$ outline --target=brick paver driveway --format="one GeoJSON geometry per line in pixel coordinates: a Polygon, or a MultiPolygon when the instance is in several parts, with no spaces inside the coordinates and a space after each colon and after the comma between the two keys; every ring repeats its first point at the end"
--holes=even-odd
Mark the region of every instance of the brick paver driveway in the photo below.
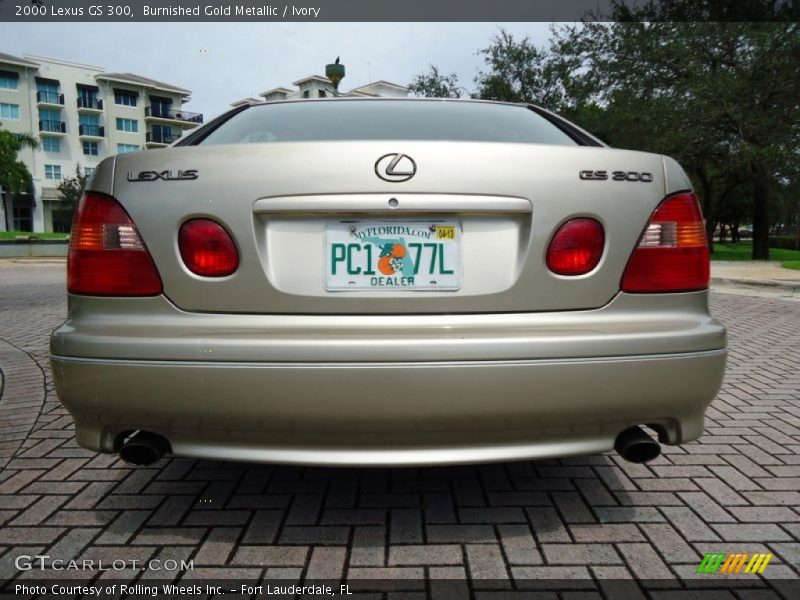
{"type": "MultiPolygon", "coordinates": [[[[560,460],[451,468],[405,469],[320,469],[169,459],[151,468],[131,469],[115,458],[84,451],[73,442],[71,420],[54,395],[47,360],[47,336],[65,315],[62,265],[0,266],[0,363],[3,378],[0,425],[0,579],[20,576],[14,561],[20,555],[47,554],[59,559],[193,560],[194,571],[167,573],[172,579],[192,578],[388,579],[423,596],[454,589],[465,595],[543,587],[595,588],[606,598],[619,597],[610,587],[630,578],[626,589],[654,586],[653,597],[672,596],[672,590],[713,587],[717,592],[698,591],[698,598],[761,598],[775,595],[764,584],[771,584],[786,598],[799,596],[800,543],[800,303],[714,293],[713,311],[729,325],[731,335],[729,368],[723,389],[711,408],[703,440],[680,448],[665,447],[665,455],[646,466],[630,465],[611,454],[560,460]],[[707,552],[759,552],[775,554],[763,575],[697,575],[696,566],[707,552]]],[[[90,573],[97,581],[162,578],[165,574],[131,568],[90,573]]]]}

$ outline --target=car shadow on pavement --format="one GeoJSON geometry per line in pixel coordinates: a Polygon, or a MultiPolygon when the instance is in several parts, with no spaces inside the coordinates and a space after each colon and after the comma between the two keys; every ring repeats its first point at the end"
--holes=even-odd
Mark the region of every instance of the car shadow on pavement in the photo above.
{"type": "Polygon", "coordinates": [[[116,457],[99,456],[86,465],[85,471],[107,462],[105,476],[113,474],[104,497],[95,504],[95,510],[135,512],[129,519],[118,517],[111,524],[116,538],[141,543],[201,544],[208,528],[237,528],[239,544],[316,545],[349,544],[364,551],[382,549],[387,543],[410,544],[467,544],[498,543],[499,538],[538,554],[532,533],[541,541],[572,542],[570,528],[593,524],[664,520],[653,507],[636,506],[638,490],[612,456],[599,455],[567,459],[424,468],[333,468],[251,464],[168,457],[148,468],[130,468],[116,457]]]}

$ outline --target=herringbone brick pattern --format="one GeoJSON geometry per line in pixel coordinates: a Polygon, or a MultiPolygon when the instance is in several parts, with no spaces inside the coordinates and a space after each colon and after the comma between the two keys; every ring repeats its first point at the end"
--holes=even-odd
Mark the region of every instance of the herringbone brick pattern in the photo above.
{"type": "MultiPolygon", "coordinates": [[[[64,317],[63,266],[0,267],[0,366],[4,377],[0,408],[0,579],[18,576],[13,559],[20,554],[45,553],[60,559],[194,560],[193,577],[324,579],[463,580],[466,592],[513,592],[550,579],[613,596],[604,583],[632,578],[649,581],[665,590],[651,596],[669,598],[671,589],[710,585],[721,589],[715,597],[761,597],[759,576],[714,578],[694,572],[706,552],[769,552],[775,555],[764,575],[787,598],[800,588],[800,395],[800,303],[713,293],[713,310],[730,328],[730,354],[726,383],[708,414],[706,433],[700,441],[679,448],[665,447],[663,456],[646,466],[631,465],[611,454],[559,460],[447,468],[405,469],[331,469],[239,464],[171,458],[151,468],[131,469],[115,458],[83,450],[74,443],[70,418],[54,396],[47,361],[47,335],[64,317]]],[[[152,572],[131,571],[99,573],[98,578],[147,581],[152,572]]],[[[436,588],[422,586],[421,596],[436,588]]]]}

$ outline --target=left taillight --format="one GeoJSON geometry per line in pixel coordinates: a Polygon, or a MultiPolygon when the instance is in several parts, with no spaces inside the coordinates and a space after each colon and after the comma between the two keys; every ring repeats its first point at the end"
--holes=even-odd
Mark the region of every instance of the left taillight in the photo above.
{"type": "Polygon", "coordinates": [[[178,242],[180,253],[185,265],[192,273],[205,277],[224,277],[232,274],[238,269],[239,263],[238,251],[233,240],[226,230],[217,222],[209,219],[197,218],[184,222],[179,231],[178,242]]]}
{"type": "Polygon", "coordinates": [[[162,282],[150,255],[141,238],[134,223],[119,203],[112,197],[88,191],[81,200],[73,221],[67,263],[67,285],[69,293],[83,295],[106,296],[154,296],[162,293],[162,282]]]}

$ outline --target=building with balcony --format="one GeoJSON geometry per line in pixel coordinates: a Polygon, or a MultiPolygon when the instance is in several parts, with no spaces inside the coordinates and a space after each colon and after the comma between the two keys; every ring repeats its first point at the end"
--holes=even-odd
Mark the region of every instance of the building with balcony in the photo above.
{"type": "Polygon", "coordinates": [[[0,53],[0,126],[5,132],[30,134],[40,142],[37,150],[25,149],[19,155],[33,176],[33,193],[13,196],[0,189],[0,230],[47,232],[63,229],[67,224],[54,222],[53,216],[60,200],[57,188],[62,179],[74,176],[77,166],[88,176],[102,159],[115,154],[168,146],[186,131],[203,123],[203,115],[184,110],[192,92],[183,88],[131,73],[108,72],[101,67],[31,55],[17,57],[0,53]]]}
{"type": "MultiPolygon", "coordinates": [[[[235,102],[230,105],[236,107],[247,104],[259,104],[265,102],[294,99],[334,98],[334,85],[327,77],[316,75],[311,75],[291,83],[296,88],[279,87],[268,90],[259,94],[259,98],[250,97],[235,102]]],[[[383,80],[381,80],[346,91],[340,91],[338,97],[407,97],[409,87],[383,80]]]]}

